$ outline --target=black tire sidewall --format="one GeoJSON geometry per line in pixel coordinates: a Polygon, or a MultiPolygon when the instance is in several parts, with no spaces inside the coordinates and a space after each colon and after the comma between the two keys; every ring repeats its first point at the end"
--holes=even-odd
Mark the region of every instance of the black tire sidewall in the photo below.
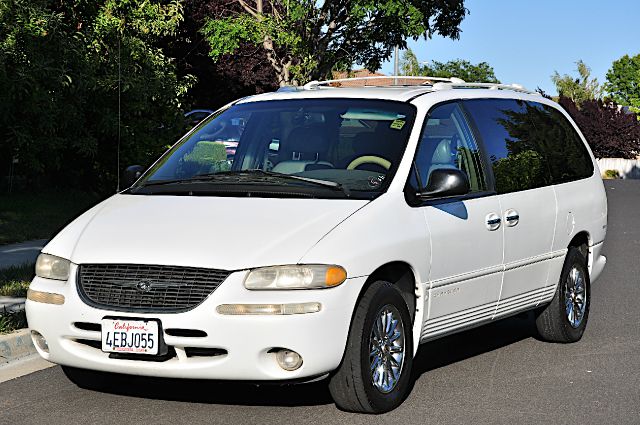
{"type": "Polygon", "coordinates": [[[568,341],[576,341],[580,340],[585,330],[588,321],[590,308],[590,298],[591,292],[590,279],[588,271],[586,258],[581,254],[579,250],[575,248],[571,248],[568,253],[561,275],[558,287],[558,314],[562,324],[562,329],[568,341]],[[565,294],[566,292],[567,278],[573,267],[579,268],[582,272],[585,280],[586,300],[586,306],[584,316],[580,325],[576,328],[572,327],[566,313],[566,301],[565,294]]]}
{"type": "Polygon", "coordinates": [[[371,407],[376,412],[386,412],[392,410],[402,403],[407,395],[410,384],[413,359],[413,327],[406,303],[399,291],[388,282],[382,282],[377,289],[367,307],[368,308],[363,325],[363,329],[360,347],[360,360],[362,379],[364,389],[371,407]],[[369,337],[378,312],[386,305],[393,305],[400,313],[403,324],[405,350],[404,363],[401,371],[400,380],[392,391],[386,394],[379,391],[372,383],[370,371],[369,346],[369,337]]]}

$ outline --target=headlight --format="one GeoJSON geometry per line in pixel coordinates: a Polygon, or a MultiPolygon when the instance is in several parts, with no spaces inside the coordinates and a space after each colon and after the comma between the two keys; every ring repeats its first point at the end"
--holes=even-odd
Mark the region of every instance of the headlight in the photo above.
{"type": "Polygon", "coordinates": [[[62,280],[66,281],[69,277],[70,265],[70,261],[59,257],[43,253],[38,256],[35,269],[36,276],[49,279],[62,280]]]}
{"type": "Polygon", "coordinates": [[[345,269],[339,266],[331,265],[289,265],[285,266],[268,267],[251,270],[245,278],[244,284],[247,289],[256,290],[285,289],[310,289],[327,288],[337,286],[344,282],[348,276],[345,269]]]}

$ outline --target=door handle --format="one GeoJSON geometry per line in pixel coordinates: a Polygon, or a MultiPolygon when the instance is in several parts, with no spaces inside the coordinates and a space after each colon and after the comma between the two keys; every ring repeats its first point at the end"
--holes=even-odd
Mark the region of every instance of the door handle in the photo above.
{"type": "Polygon", "coordinates": [[[519,222],[519,213],[516,211],[512,209],[508,209],[505,213],[505,219],[507,226],[512,227],[518,224],[519,222]]]}
{"type": "Polygon", "coordinates": [[[488,230],[492,231],[496,230],[500,227],[501,223],[501,217],[494,213],[489,213],[486,217],[486,225],[488,230]]]}

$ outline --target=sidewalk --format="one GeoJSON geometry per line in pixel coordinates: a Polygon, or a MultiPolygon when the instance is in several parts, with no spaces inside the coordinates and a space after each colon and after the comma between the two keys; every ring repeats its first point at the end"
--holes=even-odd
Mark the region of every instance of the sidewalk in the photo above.
{"type": "Polygon", "coordinates": [[[20,243],[5,245],[0,245],[0,269],[14,266],[18,266],[27,263],[34,263],[40,251],[48,241],[45,238],[40,240],[34,240],[20,243]]]}

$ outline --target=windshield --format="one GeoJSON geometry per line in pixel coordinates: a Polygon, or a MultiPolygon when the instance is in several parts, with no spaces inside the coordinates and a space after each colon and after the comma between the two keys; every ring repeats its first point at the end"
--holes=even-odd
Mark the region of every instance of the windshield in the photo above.
{"type": "Polygon", "coordinates": [[[405,103],[377,100],[347,99],[306,99],[300,100],[265,101],[235,105],[206,119],[191,133],[164,155],[129,192],[145,194],[231,194],[235,196],[270,196],[287,194],[294,196],[372,198],[384,191],[398,166],[404,152],[415,114],[415,107],[405,103]]]}

